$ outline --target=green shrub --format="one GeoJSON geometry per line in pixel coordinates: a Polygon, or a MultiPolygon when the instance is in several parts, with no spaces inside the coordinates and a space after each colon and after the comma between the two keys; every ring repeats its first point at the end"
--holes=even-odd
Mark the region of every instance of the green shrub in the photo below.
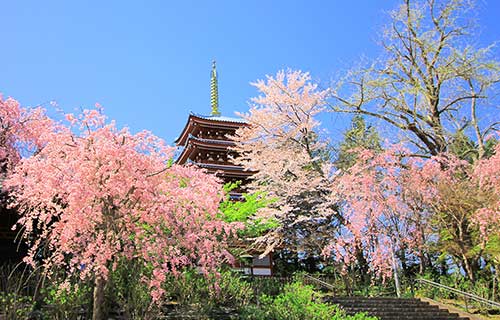
{"type": "Polygon", "coordinates": [[[373,320],[377,318],[367,316],[364,314],[358,314],[354,316],[348,316],[335,305],[328,304],[321,301],[321,295],[314,291],[313,287],[305,285],[298,281],[285,286],[283,292],[274,298],[266,295],[262,295],[259,300],[259,305],[250,305],[241,310],[240,318],[246,320],[262,320],[266,319],[283,320],[299,320],[303,319],[320,320],[338,320],[342,319],[353,320],[373,320]]]}
{"type": "Polygon", "coordinates": [[[213,277],[208,279],[194,270],[184,272],[182,275],[177,277],[171,276],[165,289],[169,292],[171,299],[182,305],[197,304],[201,304],[205,306],[212,307],[216,305],[223,306],[229,306],[238,307],[249,303],[253,295],[253,291],[251,285],[242,279],[241,276],[230,271],[221,271],[218,277],[213,277]]]}
{"type": "Polygon", "coordinates": [[[141,278],[151,271],[144,265],[142,261],[136,260],[134,261],[120,261],[110,275],[107,291],[106,293],[109,307],[116,312],[123,313],[129,319],[153,319],[160,312],[159,307],[153,304],[149,289],[145,282],[141,278]]]}
{"type": "Polygon", "coordinates": [[[277,201],[275,198],[271,198],[262,192],[258,192],[250,194],[243,194],[244,201],[234,201],[230,199],[229,192],[240,187],[241,181],[234,183],[229,183],[224,185],[224,190],[226,194],[226,199],[220,204],[221,218],[227,222],[241,222],[244,224],[244,228],[238,231],[239,238],[251,238],[259,236],[265,233],[265,232],[278,226],[278,223],[276,219],[265,219],[256,217],[255,215],[259,209],[264,208],[277,201]]]}
{"type": "Polygon", "coordinates": [[[240,275],[234,274],[233,272],[225,271],[226,272],[221,272],[220,277],[216,279],[218,288],[212,295],[214,302],[221,306],[229,306],[237,308],[248,304],[251,300],[254,294],[254,293],[250,284],[242,279],[240,275]]]}
{"type": "Polygon", "coordinates": [[[70,285],[65,291],[61,289],[58,283],[54,282],[46,281],[46,285],[41,290],[40,294],[44,303],[43,312],[46,319],[60,320],[81,318],[82,315],[89,315],[90,311],[92,290],[91,286],[87,283],[80,282],[74,285],[70,285]]]}
{"type": "Polygon", "coordinates": [[[251,284],[252,288],[254,292],[254,297],[257,298],[263,295],[274,296],[280,294],[283,290],[284,286],[288,283],[292,282],[293,278],[288,278],[266,277],[250,277],[245,280],[251,284]]]}
{"type": "Polygon", "coordinates": [[[0,292],[0,318],[5,319],[13,319],[11,320],[20,319],[27,319],[33,310],[34,308],[34,303],[33,298],[13,293],[0,292]]]}

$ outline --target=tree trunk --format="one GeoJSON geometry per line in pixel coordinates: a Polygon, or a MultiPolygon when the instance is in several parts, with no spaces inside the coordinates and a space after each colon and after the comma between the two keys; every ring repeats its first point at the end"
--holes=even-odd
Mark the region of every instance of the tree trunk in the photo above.
{"type": "Polygon", "coordinates": [[[397,297],[401,297],[401,291],[399,278],[398,271],[395,254],[394,251],[394,247],[391,248],[392,263],[393,269],[393,273],[396,291],[397,297]]]}
{"type": "Polygon", "coordinates": [[[409,273],[407,261],[405,253],[405,247],[403,246],[398,252],[396,255],[399,259],[401,265],[402,273],[404,277],[409,277],[409,273]]]}
{"type": "Polygon", "coordinates": [[[420,225],[419,224],[420,234],[420,240],[422,244],[420,248],[419,246],[419,256],[420,260],[419,269],[419,274],[422,275],[424,274],[426,269],[427,269],[428,263],[429,260],[430,262],[430,258],[428,261],[425,252],[422,247],[423,247],[425,243],[424,228],[420,225]]]}
{"type": "Polygon", "coordinates": [[[475,282],[475,277],[474,270],[473,270],[471,262],[463,252],[462,251],[462,255],[463,265],[468,278],[474,285],[475,282]]]}
{"type": "Polygon", "coordinates": [[[419,274],[422,275],[423,275],[426,268],[426,263],[425,258],[426,260],[425,253],[424,254],[423,250],[419,250],[419,256],[420,260],[419,269],[419,274]]]}
{"type": "Polygon", "coordinates": [[[361,246],[357,243],[355,247],[356,255],[355,253],[356,257],[358,263],[361,282],[361,284],[363,287],[367,285],[369,281],[369,268],[368,263],[365,258],[361,246]]]}
{"type": "Polygon", "coordinates": [[[104,320],[106,315],[105,304],[105,290],[106,280],[101,276],[97,275],[95,281],[94,291],[93,296],[93,313],[92,320],[104,320]]]}
{"type": "Polygon", "coordinates": [[[352,291],[349,279],[349,273],[343,275],[342,276],[346,290],[346,294],[347,296],[351,296],[352,295],[352,291]]]}

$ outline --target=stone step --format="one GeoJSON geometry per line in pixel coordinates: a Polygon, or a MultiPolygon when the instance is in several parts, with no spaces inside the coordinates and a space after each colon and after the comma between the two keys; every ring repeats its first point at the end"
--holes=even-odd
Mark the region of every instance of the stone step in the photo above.
{"type": "Polygon", "coordinates": [[[467,318],[458,318],[446,316],[441,316],[437,317],[433,316],[428,316],[408,315],[396,315],[398,316],[393,316],[377,317],[381,320],[470,320],[467,318]]]}
{"type": "Polygon", "coordinates": [[[437,308],[402,308],[384,307],[386,308],[378,307],[374,307],[354,306],[342,306],[344,309],[349,310],[357,311],[360,310],[365,310],[368,312],[384,311],[399,312],[414,312],[412,313],[419,312],[448,312],[448,311],[437,308]]]}
{"type": "Polygon", "coordinates": [[[418,304],[397,304],[377,303],[365,302],[367,303],[359,302],[351,302],[347,303],[338,301],[330,300],[325,300],[331,303],[340,304],[346,306],[356,306],[361,305],[365,307],[390,307],[407,309],[410,308],[437,308],[434,306],[418,304]]]}
{"type": "Polygon", "coordinates": [[[344,299],[330,298],[326,298],[331,301],[336,301],[344,303],[363,303],[384,304],[396,304],[413,305],[417,304],[418,305],[430,305],[426,302],[424,302],[417,300],[410,301],[408,300],[403,300],[399,301],[395,300],[391,300],[385,301],[381,299],[373,299],[373,300],[368,298],[358,299],[354,298],[344,299]]]}
{"type": "Polygon", "coordinates": [[[470,319],[461,317],[456,313],[451,313],[447,310],[438,307],[422,301],[418,299],[409,298],[363,297],[326,297],[325,301],[339,305],[350,315],[361,312],[365,312],[371,315],[376,316],[381,320],[468,320],[470,319]]]}
{"type": "MultiPolygon", "coordinates": [[[[391,310],[364,310],[360,308],[355,310],[351,309],[344,309],[347,313],[352,314],[360,312],[366,312],[373,315],[388,316],[395,316],[405,314],[415,314],[412,312],[390,311],[391,310]]],[[[448,313],[449,312],[429,311],[420,311],[416,313],[414,313],[423,316],[433,316],[437,317],[444,316],[450,316],[454,318],[458,318],[458,314],[448,313]]]]}

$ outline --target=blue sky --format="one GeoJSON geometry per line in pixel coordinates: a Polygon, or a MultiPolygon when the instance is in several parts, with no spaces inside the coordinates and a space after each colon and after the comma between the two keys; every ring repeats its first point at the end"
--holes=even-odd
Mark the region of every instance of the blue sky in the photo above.
{"type": "MultiPolygon", "coordinates": [[[[107,115],[121,126],[129,126],[134,132],[147,128],[171,143],[180,132],[185,123],[189,111],[208,114],[210,110],[209,79],[212,59],[217,59],[221,110],[224,115],[231,116],[236,111],[247,111],[249,99],[257,94],[249,83],[287,67],[311,72],[314,78],[325,84],[364,57],[375,58],[380,51],[376,43],[382,27],[388,18],[386,12],[396,6],[397,0],[265,1],[15,1],[0,0],[1,7],[0,30],[1,47],[0,54],[0,91],[5,96],[12,96],[25,105],[35,105],[55,99],[65,111],[70,112],[79,107],[91,107],[97,102],[103,106],[107,115]]],[[[481,27],[478,44],[489,44],[500,39],[500,1],[479,0],[478,20],[481,27]]],[[[327,124],[332,134],[340,133],[342,126],[333,123],[343,120],[332,115],[327,124]]]]}

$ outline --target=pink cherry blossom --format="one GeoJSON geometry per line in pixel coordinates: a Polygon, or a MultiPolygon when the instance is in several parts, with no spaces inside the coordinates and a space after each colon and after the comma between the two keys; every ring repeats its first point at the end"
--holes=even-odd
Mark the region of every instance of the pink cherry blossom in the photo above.
{"type": "MultiPolygon", "coordinates": [[[[194,167],[167,166],[167,162],[173,155],[173,149],[165,145],[162,140],[146,131],[132,135],[127,129],[117,129],[113,123],[107,123],[100,110],[84,110],[81,115],[67,115],[69,123],[46,135],[44,145],[36,154],[18,161],[13,173],[5,182],[21,215],[18,222],[23,238],[31,245],[25,261],[33,265],[41,263],[49,275],[53,267],[66,268],[70,274],[78,276],[83,279],[98,277],[106,279],[116,262],[122,259],[139,259],[153,268],[148,280],[154,300],[159,302],[165,292],[163,286],[166,272],[176,274],[188,266],[199,266],[206,274],[215,272],[216,267],[233,259],[227,249],[227,241],[238,226],[220,221],[218,217],[218,209],[222,194],[221,184],[216,178],[194,167]]],[[[16,104],[10,100],[4,103],[16,104]]]]}

